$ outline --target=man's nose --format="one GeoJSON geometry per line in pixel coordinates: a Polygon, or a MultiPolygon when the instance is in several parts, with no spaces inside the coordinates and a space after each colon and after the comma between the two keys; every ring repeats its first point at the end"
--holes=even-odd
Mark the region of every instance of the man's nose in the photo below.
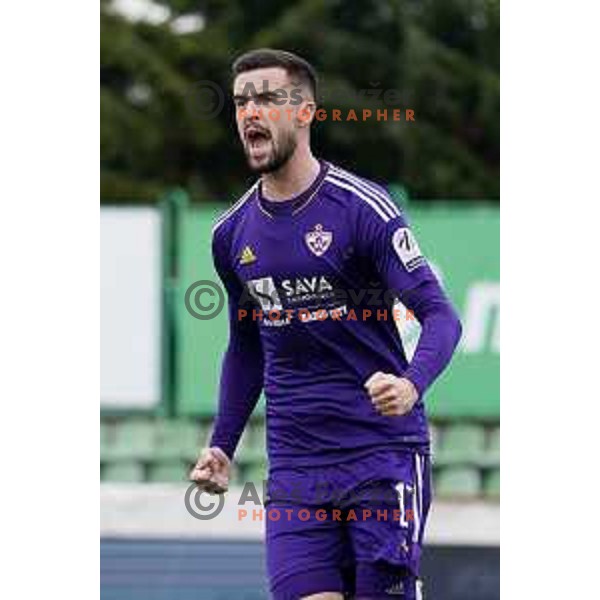
{"type": "Polygon", "coordinates": [[[259,103],[257,99],[250,98],[247,103],[245,107],[248,112],[249,116],[253,119],[258,119],[262,110],[263,106],[259,103]]]}

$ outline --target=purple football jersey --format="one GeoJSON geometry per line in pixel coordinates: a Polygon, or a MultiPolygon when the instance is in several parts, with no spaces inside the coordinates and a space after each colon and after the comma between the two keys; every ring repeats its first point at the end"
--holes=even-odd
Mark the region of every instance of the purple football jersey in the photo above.
{"type": "Polygon", "coordinates": [[[218,416],[211,444],[221,446],[231,456],[262,388],[266,397],[267,448],[271,468],[301,465],[327,465],[358,458],[378,449],[410,446],[427,448],[428,431],[423,400],[424,391],[448,362],[460,335],[460,325],[401,212],[384,188],[323,161],[318,177],[304,193],[288,201],[272,202],[263,198],[259,181],[215,224],[213,242],[214,262],[229,295],[231,341],[224,360],[218,416]],[[378,415],[363,385],[376,371],[409,377],[419,392],[419,400],[408,414],[400,417],[378,415]],[[429,306],[434,328],[409,365],[396,324],[400,313],[391,306],[395,296],[419,315],[419,305],[429,306]]]}

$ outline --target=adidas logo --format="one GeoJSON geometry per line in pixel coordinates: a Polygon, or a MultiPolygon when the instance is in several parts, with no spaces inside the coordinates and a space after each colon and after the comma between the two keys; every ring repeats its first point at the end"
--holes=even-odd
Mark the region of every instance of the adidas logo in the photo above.
{"type": "Polygon", "coordinates": [[[404,593],[404,589],[403,582],[399,581],[386,589],[385,592],[388,595],[403,595],[404,593]]]}
{"type": "Polygon", "coordinates": [[[247,244],[244,248],[241,254],[240,261],[240,265],[247,265],[252,263],[256,261],[257,259],[254,253],[251,248],[247,244]]]}
{"type": "MultiPolygon", "coordinates": [[[[399,581],[385,590],[385,594],[389,595],[404,596],[404,586],[402,581],[399,581]]],[[[415,590],[416,594],[415,599],[418,600],[423,600],[423,589],[421,580],[417,580],[415,590]]]]}

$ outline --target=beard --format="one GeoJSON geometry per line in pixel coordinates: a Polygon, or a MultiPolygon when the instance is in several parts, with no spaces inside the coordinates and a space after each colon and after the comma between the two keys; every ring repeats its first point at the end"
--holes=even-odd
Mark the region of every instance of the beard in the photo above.
{"type": "Polygon", "coordinates": [[[270,155],[267,160],[256,165],[247,147],[245,149],[248,165],[254,173],[259,174],[273,173],[283,167],[290,159],[294,154],[297,144],[295,132],[286,131],[281,133],[278,140],[271,138],[271,150],[270,155]]]}

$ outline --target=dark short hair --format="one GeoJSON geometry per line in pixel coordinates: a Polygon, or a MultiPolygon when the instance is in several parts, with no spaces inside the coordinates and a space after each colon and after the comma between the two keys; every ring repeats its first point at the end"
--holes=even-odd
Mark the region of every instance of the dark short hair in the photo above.
{"type": "Polygon", "coordinates": [[[232,66],[232,72],[234,77],[242,73],[262,68],[277,67],[283,68],[291,79],[309,87],[315,99],[317,98],[317,77],[315,69],[308,61],[293,53],[277,49],[263,48],[250,51],[242,55],[235,60],[232,66]]]}

